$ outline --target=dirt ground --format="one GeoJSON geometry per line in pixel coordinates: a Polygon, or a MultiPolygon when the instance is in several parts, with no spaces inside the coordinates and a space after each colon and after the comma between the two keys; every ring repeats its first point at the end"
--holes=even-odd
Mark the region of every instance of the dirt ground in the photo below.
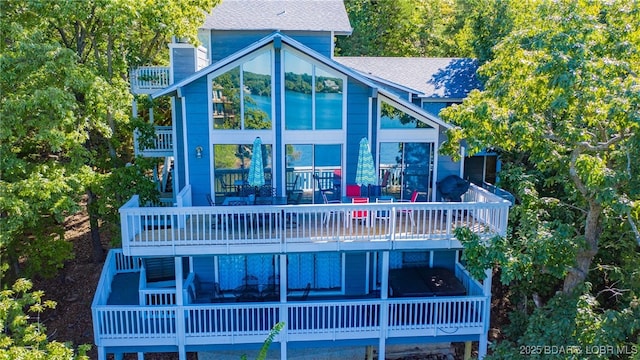
{"type": "MultiPolygon", "coordinates": [[[[91,301],[104,263],[93,263],[88,218],[84,212],[68,218],[66,222],[66,239],[74,244],[75,258],[67,263],[57,277],[50,279],[34,279],[34,290],[44,290],[46,299],[57,301],[57,307],[43,315],[42,320],[48,331],[49,339],[64,342],[70,342],[75,346],[82,344],[94,344],[91,313],[91,301]]],[[[500,327],[507,321],[506,314],[510,305],[504,288],[496,285],[497,281],[494,281],[494,294],[492,304],[491,329],[489,342],[501,339],[500,327]]],[[[397,360],[440,359],[447,359],[446,356],[417,354],[405,357],[397,360]]],[[[455,355],[455,359],[463,359],[464,344],[452,344],[452,351],[455,355]]],[[[177,359],[177,356],[157,355],[146,356],[146,359],[170,360],[177,359]]],[[[106,250],[110,241],[110,234],[101,233],[103,246],[106,250]]],[[[89,354],[91,359],[97,359],[97,353],[94,345],[89,354]]],[[[190,354],[189,359],[195,359],[194,354],[190,354]]]]}

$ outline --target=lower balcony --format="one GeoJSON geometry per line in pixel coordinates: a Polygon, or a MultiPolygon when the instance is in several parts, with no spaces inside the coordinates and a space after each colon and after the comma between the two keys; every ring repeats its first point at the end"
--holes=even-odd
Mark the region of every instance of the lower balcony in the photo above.
{"type": "Polygon", "coordinates": [[[121,251],[112,250],[109,254],[98,285],[92,307],[95,344],[105,352],[117,352],[121,349],[147,349],[152,352],[155,347],[167,350],[167,346],[185,351],[214,350],[219,346],[234,344],[262,344],[274,324],[284,322],[286,328],[276,337],[275,342],[324,342],[347,341],[376,344],[380,341],[391,341],[402,338],[423,339],[441,337],[451,341],[477,340],[486,335],[489,318],[490,295],[485,287],[471,277],[461,264],[456,264],[453,273],[464,289],[464,296],[387,297],[386,293],[375,292],[362,296],[318,296],[305,298],[284,296],[279,299],[247,302],[234,300],[202,303],[194,303],[189,291],[192,273],[182,283],[180,295],[176,291],[176,286],[156,289],[152,291],[139,291],[135,284],[119,281],[126,277],[134,279],[140,276],[143,266],[139,258],[124,256],[121,251]],[[130,304],[118,303],[114,294],[133,291],[130,304]]]}

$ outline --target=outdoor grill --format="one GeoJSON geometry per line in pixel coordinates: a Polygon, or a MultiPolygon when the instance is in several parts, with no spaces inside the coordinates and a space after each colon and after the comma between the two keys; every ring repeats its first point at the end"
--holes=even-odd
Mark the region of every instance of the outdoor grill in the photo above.
{"type": "Polygon", "coordinates": [[[460,202],[463,194],[467,192],[470,186],[470,183],[456,175],[449,175],[437,183],[437,188],[440,193],[442,197],[443,201],[460,202]]]}

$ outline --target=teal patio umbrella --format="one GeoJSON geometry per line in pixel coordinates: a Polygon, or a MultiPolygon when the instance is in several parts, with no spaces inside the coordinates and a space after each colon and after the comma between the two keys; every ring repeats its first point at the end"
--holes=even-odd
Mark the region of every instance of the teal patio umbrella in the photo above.
{"type": "Polygon", "coordinates": [[[356,171],[356,184],[361,185],[359,186],[377,184],[377,177],[375,172],[375,168],[373,158],[370,150],[369,143],[366,137],[363,137],[360,142],[359,146],[358,161],[356,171]]]}
{"type": "Polygon", "coordinates": [[[258,187],[265,184],[265,178],[263,161],[262,148],[262,142],[260,137],[257,137],[253,143],[253,149],[250,164],[248,176],[248,185],[258,187]]]}

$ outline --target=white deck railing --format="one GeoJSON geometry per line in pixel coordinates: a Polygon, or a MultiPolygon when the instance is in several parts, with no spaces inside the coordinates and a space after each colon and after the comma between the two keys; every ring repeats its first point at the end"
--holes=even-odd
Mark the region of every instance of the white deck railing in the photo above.
{"type": "Polygon", "coordinates": [[[276,340],[284,336],[289,341],[309,341],[359,339],[384,337],[396,337],[482,334],[487,329],[489,297],[482,294],[482,287],[460,264],[456,264],[456,275],[466,289],[468,296],[413,298],[327,300],[318,299],[305,301],[197,304],[176,305],[175,291],[163,289],[157,291],[174,295],[165,299],[144,300],[156,305],[107,305],[112,282],[117,274],[129,272],[134,268],[118,265],[124,263],[140,263],[137,258],[128,258],[119,250],[112,250],[108,254],[92,306],[95,343],[99,346],[119,346],[184,344],[189,345],[243,343],[262,343],[273,325],[281,321],[287,325],[276,340]]]}
{"type": "Polygon", "coordinates": [[[286,336],[288,341],[308,341],[376,338],[384,334],[388,337],[426,336],[447,334],[454,335],[482,334],[485,324],[487,298],[480,296],[460,297],[443,297],[423,298],[315,301],[280,303],[234,303],[175,306],[97,306],[93,307],[96,344],[103,346],[122,345],[123,341],[132,344],[149,344],[149,341],[173,339],[170,343],[178,343],[177,336],[183,336],[185,345],[241,343],[262,343],[273,325],[282,320],[287,326],[279,336],[286,336]],[[185,329],[183,335],[177,334],[176,327],[185,329]],[[181,311],[184,315],[183,319],[176,317],[181,311]]]}
{"type": "Polygon", "coordinates": [[[152,145],[143,149],[139,143],[139,135],[138,131],[134,131],[134,151],[135,155],[140,155],[148,157],[158,157],[173,156],[173,131],[171,126],[155,126],[155,135],[152,145]]]}
{"type": "Polygon", "coordinates": [[[161,89],[163,89],[170,85],[169,67],[151,66],[144,66],[136,68],[130,70],[130,78],[131,92],[134,94],[150,94],[161,89]]]}
{"type": "Polygon", "coordinates": [[[261,206],[232,206],[196,207],[190,206],[190,191],[185,192],[184,199],[177,202],[183,206],[167,208],[153,207],[141,207],[136,196],[120,208],[123,249],[126,255],[189,255],[201,252],[205,245],[208,254],[304,251],[359,250],[378,250],[427,248],[432,245],[416,243],[415,240],[440,240],[436,247],[454,247],[454,228],[465,226],[484,238],[500,235],[504,236],[506,232],[509,202],[478,187],[472,186],[464,199],[470,202],[381,203],[355,204],[261,206]],[[366,219],[354,220],[352,214],[367,213],[366,219]]]}

